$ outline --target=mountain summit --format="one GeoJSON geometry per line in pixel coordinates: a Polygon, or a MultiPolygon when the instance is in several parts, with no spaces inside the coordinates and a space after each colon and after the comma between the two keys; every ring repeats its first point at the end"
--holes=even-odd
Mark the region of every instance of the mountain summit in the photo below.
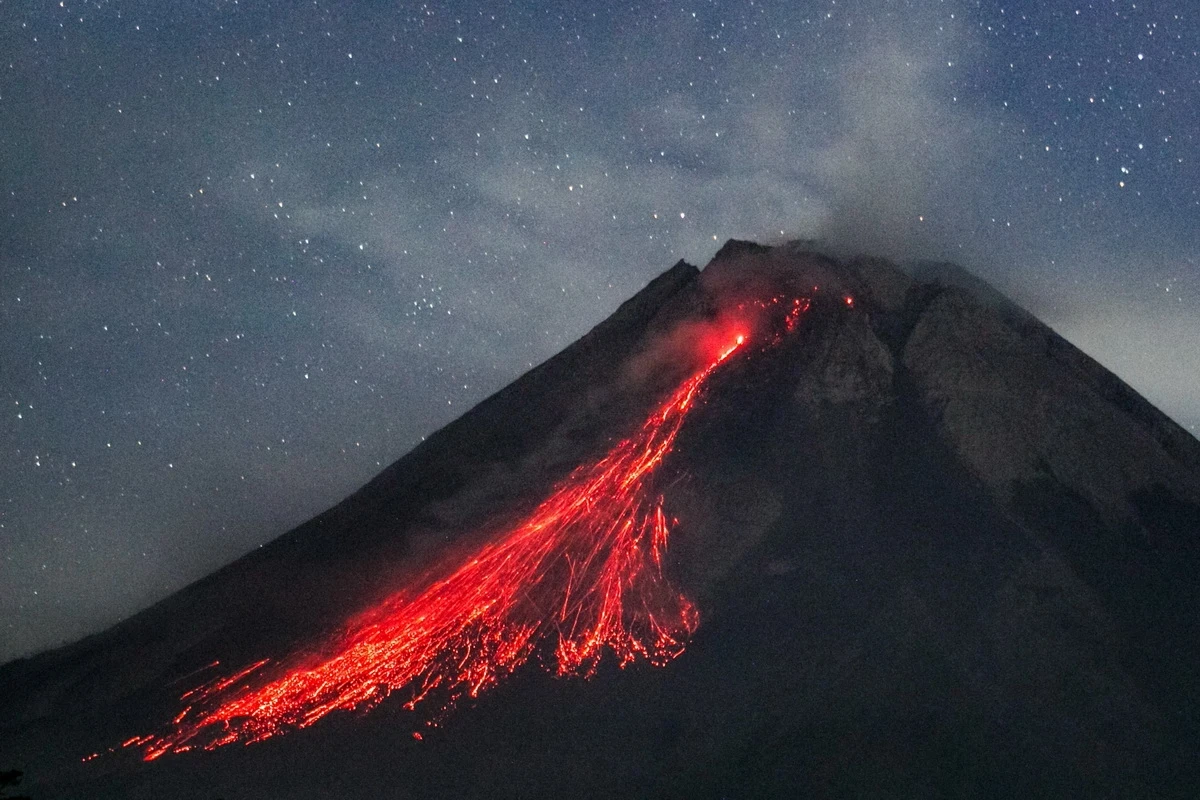
{"type": "Polygon", "coordinates": [[[802,241],[773,248],[730,240],[702,271],[680,261],[580,340],[448,425],[331,510],[106,632],[0,669],[0,767],[24,769],[34,798],[582,796],[751,797],[864,796],[1196,796],[1200,779],[1200,444],[1109,372],[991,288],[952,265],[832,258],[802,241]]]}

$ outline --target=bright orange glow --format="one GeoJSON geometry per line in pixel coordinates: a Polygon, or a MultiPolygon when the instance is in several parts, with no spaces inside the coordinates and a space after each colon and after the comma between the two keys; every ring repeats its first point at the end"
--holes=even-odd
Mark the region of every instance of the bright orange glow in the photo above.
{"type": "MultiPolygon", "coordinates": [[[[681,654],[700,620],[696,606],[669,583],[663,570],[670,529],[660,496],[649,479],[670,452],[689,411],[712,373],[749,339],[739,332],[717,357],[682,383],[633,436],[619,442],[598,462],[577,467],[529,516],[429,583],[394,596],[345,631],[320,663],[254,663],[230,676],[213,679],[181,696],[184,706],[164,734],[134,737],[123,744],[140,748],[146,760],[198,748],[211,749],[234,742],[252,743],[290,730],[310,726],[333,711],[373,708],[394,692],[404,691],[409,710],[429,697],[436,714],[497,684],[536,654],[559,675],[591,676],[606,652],[622,667],[639,660],[661,667],[681,654]]],[[[780,319],[789,332],[809,302],[797,300],[780,319]]]]}
{"type": "Polygon", "coordinates": [[[724,361],[745,343],[745,335],[738,334],[732,343],[725,346],[719,354],[714,366],[724,361]]]}

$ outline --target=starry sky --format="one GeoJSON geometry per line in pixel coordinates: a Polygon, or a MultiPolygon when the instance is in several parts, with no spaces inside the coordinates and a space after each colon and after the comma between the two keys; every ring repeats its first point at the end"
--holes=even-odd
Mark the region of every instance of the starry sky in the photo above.
{"type": "Polygon", "coordinates": [[[674,0],[670,2],[258,2],[254,0],[0,0],[0,661],[72,639],[117,621],[334,504],[443,424],[575,339],[679,257],[702,266],[729,236],[769,241],[818,236],[838,245],[897,257],[953,258],[1009,293],[1195,433],[1200,419],[1200,10],[1192,0],[969,2],[965,0],[674,0]]]}

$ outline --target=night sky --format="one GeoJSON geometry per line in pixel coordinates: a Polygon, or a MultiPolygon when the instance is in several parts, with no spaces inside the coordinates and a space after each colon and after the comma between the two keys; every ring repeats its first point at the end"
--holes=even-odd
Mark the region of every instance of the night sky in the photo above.
{"type": "Polygon", "coordinates": [[[839,246],[896,256],[950,257],[1005,290],[1195,433],[1200,423],[1200,14],[1194,0],[1137,2],[859,2],[461,3],[0,0],[0,660],[69,640],[117,621],[336,503],[431,432],[578,337],[680,257],[702,266],[729,236],[769,241],[819,235],[839,246]]]}

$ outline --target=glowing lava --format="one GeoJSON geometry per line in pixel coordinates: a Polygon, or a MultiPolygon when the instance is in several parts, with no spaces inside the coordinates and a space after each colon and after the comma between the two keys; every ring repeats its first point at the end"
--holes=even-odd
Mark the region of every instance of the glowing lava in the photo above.
{"type": "MultiPolygon", "coordinates": [[[[124,744],[141,749],[146,760],[198,748],[211,749],[234,742],[252,743],[292,729],[307,727],[335,710],[369,709],[397,690],[409,692],[408,709],[435,692],[443,710],[465,695],[473,698],[541,652],[559,675],[592,675],[605,652],[611,652],[622,667],[638,659],[662,666],[680,654],[699,621],[696,607],[664,578],[663,561],[670,531],[661,496],[654,493],[648,480],[670,450],[702,387],[717,367],[746,343],[745,334],[731,336],[714,360],[689,378],[649,418],[635,435],[616,444],[600,461],[576,469],[528,517],[418,591],[398,594],[343,634],[321,663],[278,667],[270,678],[264,660],[232,676],[215,679],[182,696],[186,705],[165,734],[134,737],[124,744]]],[[[785,323],[790,331],[802,309],[797,300],[785,323]]]]}

